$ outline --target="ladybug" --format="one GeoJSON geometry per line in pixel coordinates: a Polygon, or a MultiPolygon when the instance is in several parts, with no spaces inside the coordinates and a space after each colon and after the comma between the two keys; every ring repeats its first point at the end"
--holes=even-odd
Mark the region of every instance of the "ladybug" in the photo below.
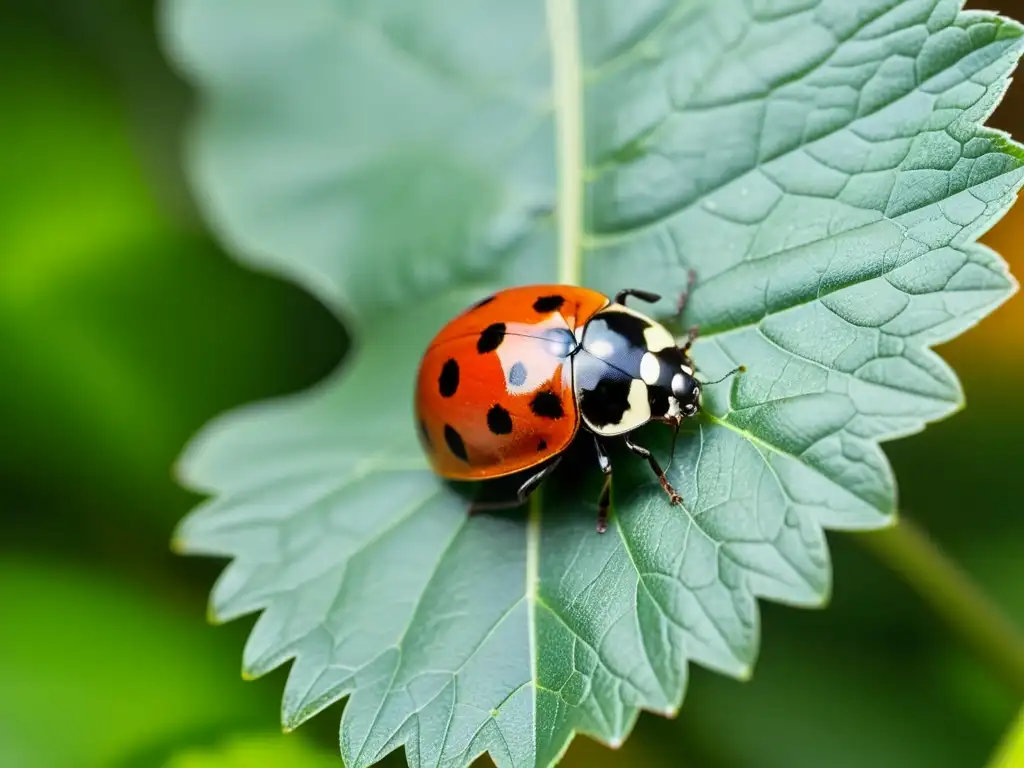
{"type": "Polygon", "coordinates": [[[605,482],[598,501],[598,532],[605,531],[612,468],[603,441],[621,437],[629,450],[646,460],[673,505],[683,501],[650,451],[633,440],[630,433],[654,419],[676,427],[700,411],[701,386],[688,353],[696,332],[692,331],[681,347],[664,326],[625,304],[629,296],[651,304],[661,297],[635,288],[620,291],[613,299],[590,289],[565,285],[532,285],[502,290],[480,301],[450,321],[433,339],[420,362],[415,398],[415,410],[421,443],[435,472],[446,479],[465,481],[487,480],[536,469],[520,486],[514,503],[475,504],[473,508],[519,506],[554,470],[581,428],[592,436],[605,482]]]}

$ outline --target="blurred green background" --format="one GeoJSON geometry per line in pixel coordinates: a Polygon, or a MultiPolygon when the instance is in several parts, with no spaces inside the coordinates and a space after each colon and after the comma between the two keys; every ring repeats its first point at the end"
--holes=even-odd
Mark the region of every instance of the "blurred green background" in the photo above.
{"type": "MultiPolygon", "coordinates": [[[[230,406],[306,387],[334,367],[346,349],[345,332],[318,303],[288,284],[245,270],[232,261],[205,230],[183,178],[179,157],[192,96],[166,65],[155,37],[153,4],[143,0],[0,0],[0,411],[4,438],[0,445],[0,767],[170,766],[184,768],[335,765],[339,705],[285,738],[277,726],[284,671],[252,683],[239,678],[241,649],[252,618],[214,629],[204,621],[206,596],[221,563],[172,556],[167,547],[173,525],[198,500],[175,486],[170,469],[185,441],[209,418],[230,406]]],[[[803,768],[861,766],[964,768],[983,765],[1020,703],[1007,685],[958,641],[906,586],[846,536],[831,535],[836,575],[833,603],[823,612],[763,606],[763,651],[752,682],[738,683],[695,669],[684,712],[674,722],[646,715],[618,753],[577,738],[565,765],[803,768]]],[[[924,434],[886,446],[900,480],[903,505],[1019,624],[1024,624],[1024,525],[1020,492],[1024,300],[1017,297],[973,331],[939,350],[961,373],[970,407],[924,434]]],[[[1024,208],[1018,208],[985,238],[1024,276],[1024,208]]],[[[991,123],[1024,138],[1024,85],[1017,84],[991,123]]],[[[985,5],[1013,11],[1013,0],[985,5]]]]}

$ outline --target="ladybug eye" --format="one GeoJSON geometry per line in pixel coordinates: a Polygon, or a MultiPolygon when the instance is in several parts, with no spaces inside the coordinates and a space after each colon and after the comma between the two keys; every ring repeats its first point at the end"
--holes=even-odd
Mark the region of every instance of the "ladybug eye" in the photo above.
{"type": "Polygon", "coordinates": [[[693,377],[681,372],[675,374],[672,380],[672,392],[674,397],[682,404],[695,403],[699,394],[699,388],[696,381],[693,377]]]}

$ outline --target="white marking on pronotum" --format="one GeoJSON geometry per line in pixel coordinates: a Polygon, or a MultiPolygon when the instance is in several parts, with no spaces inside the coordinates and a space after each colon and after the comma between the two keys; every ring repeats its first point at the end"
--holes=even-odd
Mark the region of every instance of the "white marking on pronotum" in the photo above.
{"type": "Polygon", "coordinates": [[[613,311],[628,314],[641,319],[647,324],[644,330],[645,345],[650,352],[657,352],[667,348],[677,346],[675,339],[665,327],[653,321],[648,317],[624,305],[612,305],[607,311],[613,311]]]}
{"type": "Polygon", "coordinates": [[[647,351],[643,356],[640,363],[640,373],[641,377],[646,384],[651,385],[655,384],[659,379],[661,366],[657,356],[647,351]]]}
{"type": "Polygon", "coordinates": [[[651,416],[647,385],[639,379],[632,379],[627,397],[626,407],[620,420],[616,423],[596,424],[587,419],[585,411],[583,415],[584,420],[591,429],[599,434],[610,436],[618,435],[632,430],[650,420],[651,416]]]}
{"type": "Polygon", "coordinates": [[[653,323],[644,329],[644,335],[645,343],[649,351],[656,352],[676,346],[674,337],[663,326],[653,323]]]}
{"type": "Polygon", "coordinates": [[[632,379],[628,399],[629,406],[619,423],[620,427],[628,426],[633,428],[649,421],[651,417],[647,386],[644,382],[638,379],[632,379]]]}

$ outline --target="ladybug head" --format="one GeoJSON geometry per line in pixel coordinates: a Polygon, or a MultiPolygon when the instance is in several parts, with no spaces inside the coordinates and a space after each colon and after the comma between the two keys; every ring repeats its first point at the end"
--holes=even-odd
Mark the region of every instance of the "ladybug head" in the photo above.
{"type": "Polygon", "coordinates": [[[700,399],[701,391],[700,384],[693,374],[693,370],[686,365],[682,365],[678,371],[674,374],[671,383],[672,398],[676,401],[678,408],[674,409],[683,418],[695,416],[700,409],[700,399]]]}
{"type": "Polygon", "coordinates": [[[683,419],[695,416],[701,409],[701,385],[718,383],[737,373],[746,371],[744,366],[737,367],[721,378],[712,382],[699,381],[696,377],[687,357],[685,362],[680,365],[679,370],[675,372],[671,381],[671,395],[670,399],[675,401],[671,410],[675,418],[665,420],[675,427],[672,443],[670,463],[674,460],[674,456],[676,441],[683,419]]]}
{"type": "Polygon", "coordinates": [[[683,363],[673,377],[671,383],[672,397],[678,406],[674,411],[679,414],[679,420],[694,416],[699,412],[701,405],[700,399],[702,385],[717,384],[738,373],[743,373],[747,369],[742,365],[732,370],[719,379],[709,382],[701,381],[695,377],[693,368],[687,363],[683,363]]]}

